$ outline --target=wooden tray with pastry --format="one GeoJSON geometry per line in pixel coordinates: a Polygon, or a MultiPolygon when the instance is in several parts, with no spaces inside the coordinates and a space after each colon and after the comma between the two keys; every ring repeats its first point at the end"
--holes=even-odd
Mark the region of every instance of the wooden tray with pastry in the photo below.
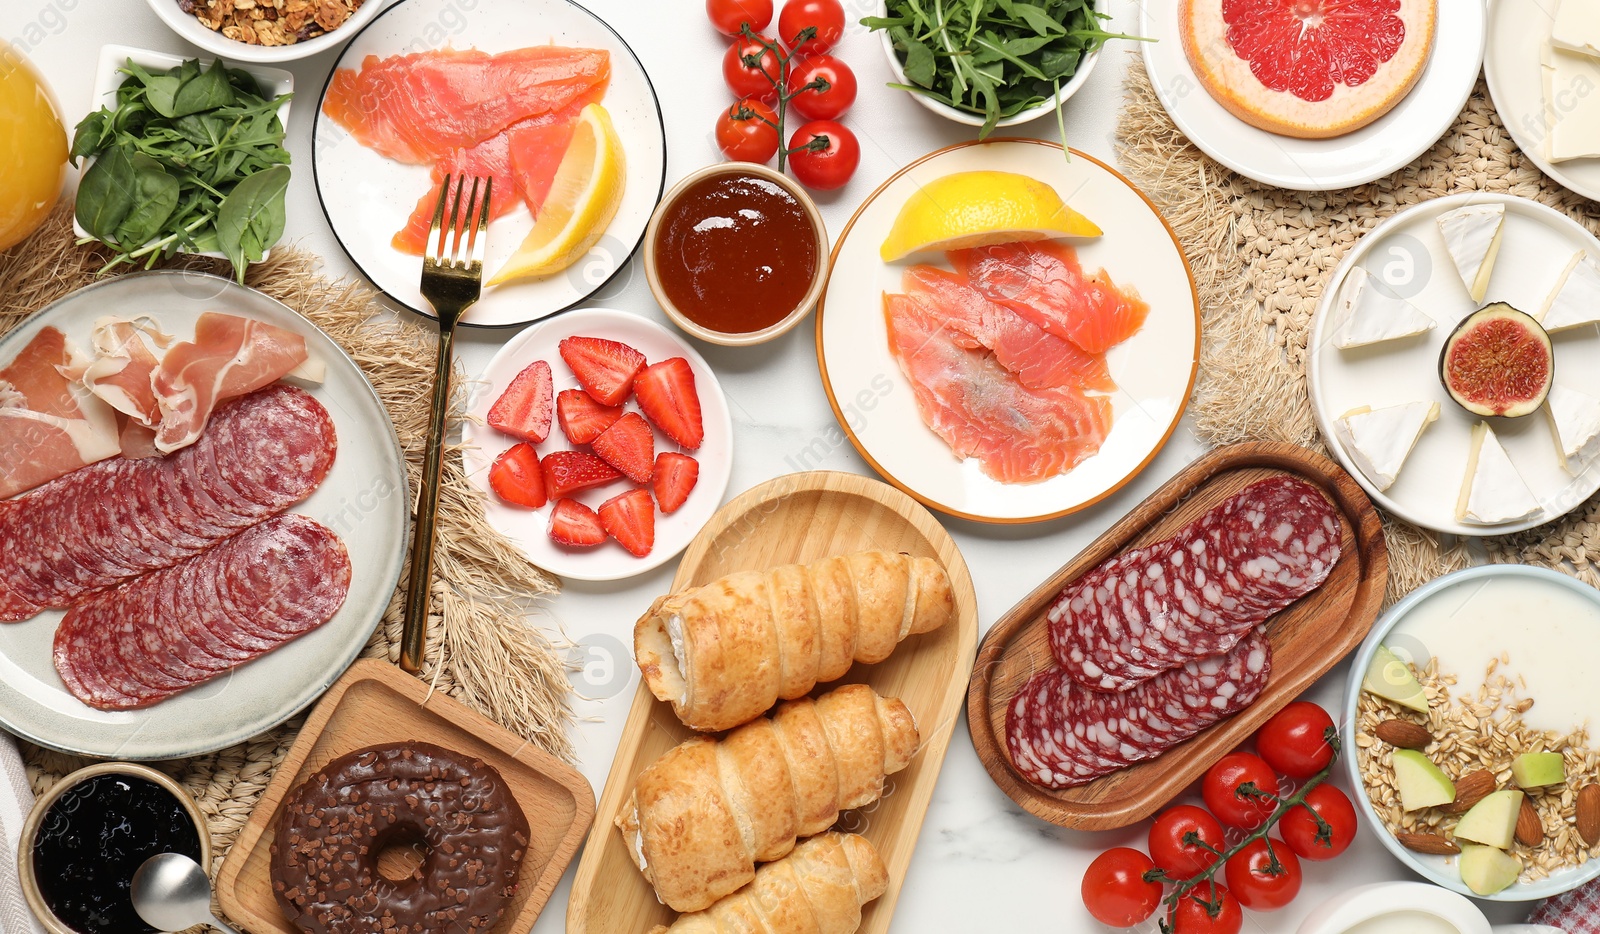
{"type": "Polygon", "coordinates": [[[568,932],[650,931],[689,934],[727,926],[770,934],[885,932],[959,711],[976,645],[976,602],[969,574],[952,540],[924,509],[898,490],[857,475],[813,471],[758,485],[724,507],[688,548],[669,595],[656,599],[634,627],[635,655],[643,674],[576,878],[568,912],[568,932]]]}

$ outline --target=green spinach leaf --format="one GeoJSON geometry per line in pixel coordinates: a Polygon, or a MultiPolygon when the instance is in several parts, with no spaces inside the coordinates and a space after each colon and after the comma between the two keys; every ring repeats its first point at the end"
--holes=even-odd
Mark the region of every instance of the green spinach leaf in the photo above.
{"type": "Polygon", "coordinates": [[[285,194],[291,172],[286,166],[275,166],[250,176],[238,183],[221,204],[215,231],[223,251],[233,264],[238,281],[242,284],[248,263],[260,260],[267,249],[281,237],[285,226],[285,194]]]}

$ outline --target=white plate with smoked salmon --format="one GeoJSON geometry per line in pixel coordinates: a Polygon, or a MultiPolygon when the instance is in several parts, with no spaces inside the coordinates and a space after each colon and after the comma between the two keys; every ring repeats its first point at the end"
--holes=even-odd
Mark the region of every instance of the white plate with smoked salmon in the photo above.
{"type": "Polygon", "coordinates": [[[1156,41],[1141,43],[1146,70],[1159,101],[1185,136],[1207,155],[1246,177],[1272,186],[1311,191],[1345,189],[1392,174],[1420,156],[1449,129],[1474,88],[1485,53],[1486,19],[1483,3],[1451,0],[1175,0],[1141,6],[1139,33],[1156,41]]]}
{"type": "Polygon", "coordinates": [[[446,178],[490,177],[493,186],[482,298],[462,319],[467,326],[516,327],[570,308],[599,292],[632,259],[664,186],[665,138],[659,102],[644,68],[621,37],[598,17],[570,0],[536,0],[481,4],[466,12],[453,0],[399,0],[353,35],[323,89],[313,134],[313,165],[319,197],[335,237],[363,274],[392,299],[421,314],[434,314],[419,290],[421,258],[440,189],[446,178]]]}
{"type": "Polygon", "coordinates": [[[42,745],[99,758],[162,759],[201,754],[242,741],[282,722],[309,704],[339,676],[365,645],[393,593],[403,558],[408,513],[404,467],[389,415],[360,370],[328,336],[287,306],[226,279],[191,272],[159,271],[109,278],[48,305],[0,341],[0,502],[0,720],[7,730],[42,745]]]}
{"type": "Polygon", "coordinates": [[[858,451],[888,480],[933,509],[964,518],[1003,524],[1039,521],[1078,511],[1108,496],[1144,468],[1176,428],[1193,384],[1199,352],[1199,305],[1190,270],[1172,231],[1143,194],[1116,171],[1089,156],[1041,140],[1007,139],[940,149],[901,170],[868,198],[839,237],[816,325],[819,368],[836,417],[858,451]],[[986,214],[986,233],[970,233],[972,218],[986,214]]]}

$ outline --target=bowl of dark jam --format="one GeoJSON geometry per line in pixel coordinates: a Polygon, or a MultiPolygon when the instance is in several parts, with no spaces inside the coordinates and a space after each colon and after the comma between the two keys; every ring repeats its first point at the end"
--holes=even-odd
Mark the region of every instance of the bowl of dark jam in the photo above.
{"type": "Polygon", "coordinates": [[[753,345],[776,338],[799,324],[814,307],[826,282],[829,262],[827,230],[813,200],[798,183],[764,165],[736,162],[711,165],[690,174],[667,193],[651,219],[644,240],[644,266],[651,291],[667,316],[684,332],[708,342],[731,346],[753,345]]]}
{"type": "Polygon", "coordinates": [[[141,920],[129,898],[133,875],[149,857],[162,853],[181,853],[209,868],[211,853],[205,818],[194,801],[172,778],[146,766],[115,762],[92,765],[71,774],[38,799],[25,822],[19,852],[19,878],[30,907],[51,934],[153,934],[155,929],[141,920]]]}

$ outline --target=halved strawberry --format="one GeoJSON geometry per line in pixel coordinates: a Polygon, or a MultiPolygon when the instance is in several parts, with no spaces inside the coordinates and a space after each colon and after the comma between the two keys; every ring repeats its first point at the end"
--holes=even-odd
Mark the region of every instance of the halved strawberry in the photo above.
{"type": "Polygon", "coordinates": [[[556,400],[557,418],[566,437],[572,444],[589,444],[622,416],[623,410],[621,406],[606,406],[595,401],[586,391],[579,389],[568,389],[558,393],[556,400]]]}
{"type": "Polygon", "coordinates": [[[609,483],[621,478],[621,473],[601,459],[589,453],[572,451],[557,451],[549,454],[542,460],[544,484],[549,497],[559,499],[581,490],[609,483]]]}
{"type": "Polygon", "coordinates": [[[594,399],[604,405],[619,405],[627,399],[636,376],[645,363],[645,356],[638,351],[621,342],[594,337],[574,336],[561,340],[558,351],[578,380],[594,399]]]}
{"type": "Polygon", "coordinates": [[[521,371],[506,390],[492,406],[487,417],[488,424],[497,430],[526,441],[537,443],[544,441],[551,429],[553,385],[551,368],[546,361],[536,360],[521,371]]]}
{"type": "Polygon", "coordinates": [[[694,375],[687,359],[675,357],[647,366],[638,373],[634,385],[634,390],[643,413],[674,442],[689,449],[698,449],[704,438],[700,402],[696,393],[694,375]]]}
{"type": "Polygon", "coordinates": [[[647,422],[638,413],[628,412],[592,442],[594,453],[637,483],[646,484],[650,482],[653,469],[654,445],[654,435],[647,422]]]}
{"type": "Polygon", "coordinates": [[[569,498],[561,498],[553,507],[548,528],[548,536],[558,544],[577,547],[588,547],[602,544],[608,536],[598,515],[586,505],[569,498]]]}
{"type": "Polygon", "coordinates": [[[490,487],[503,500],[511,504],[535,509],[544,506],[547,501],[546,482],[537,453],[529,443],[521,442],[508,449],[496,458],[489,472],[490,487]]]}
{"type": "Polygon", "coordinates": [[[606,501],[599,507],[599,518],[604,529],[628,551],[639,558],[649,554],[654,545],[654,503],[646,490],[634,489],[606,501]]]}
{"type": "Polygon", "coordinates": [[[691,456],[675,452],[663,452],[656,457],[651,484],[657,503],[664,513],[673,513],[684,504],[697,482],[699,469],[697,461],[691,456]]]}

